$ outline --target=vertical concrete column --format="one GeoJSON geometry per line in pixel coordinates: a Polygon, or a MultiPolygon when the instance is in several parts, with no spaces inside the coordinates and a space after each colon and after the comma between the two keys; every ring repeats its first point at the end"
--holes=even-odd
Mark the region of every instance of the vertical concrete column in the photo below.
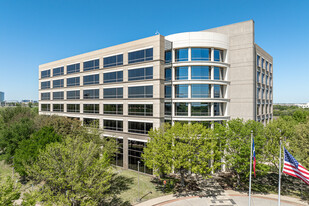
{"type": "Polygon", "coordinates": [[[211,48],[211,61],[214,61],[214,48],[211,48]]]}
{"type": "Polygon", "coordinates": [[[191,80],[192,78],[191,74],[192,74],[191,70],[191,66],[189,66],[188,69],[188,80],[191,80]]]}
{"type": "Polygon", "coordinates": [[[128,102],[126,101],[124,102],[123,103],[123,115],[126,116],[128,115],[128,102]]]}
{"type": "Polygon", "coordinates": [[[64,67],[64,75],[68,74],[67,73],[67,66],[66,65],[62,66],[64,67]]]}
{"type": "Polygon", "coordinates": [[[103,88],[99,88],[99,99],[103,99],[103,95],[104,89],[103,88]]]}
{"type": "Polygon", "coordinates": [[[103,119],[99,119],[99,128],[103,129],[103,119]]]}
{"type": "Polygon", "coordinates": [[[211,117],[214,117],[214,103],[211,103],[211,117]]]}
{"type": "Polygon", "coordinates": [[[210,79],[213,80],[214,80],[214,66],[211,66],[211,70],[210,79]]]}
{"type": "Polygon", "coordinates": [[[191,58],[191,48],[188,48],[188,61],[192,61],[191,58]]]}
{"type": "Polygon", "coordinates": [[[191,89],[192,85],[190,83],[188,86],[188,98],[192,98],[191,89]]]}
{"type": "Polygon", "coordinates": [[[101,73],[99,73],[99,84],[102,85],[103,83],[103,76],[105,76],[101,73]]]}
{"type": "Polygon", "coordinates": [[[127,69],[123,69],[123,81],[126,82],[128,81],[128,69],[126,68],[127,69]]]}
{"type": "Polygon", "coordinates": [[[80,103],[80,112],[82,115],[83,111],[83,105],[84,104],[80,103]]]}
{"type": "Polygon", "coordinates": [[[127,137],[123,137],[123,167],[124,169],[128,169],[128,139],[127,137]]]}
{"type": "Polygon", "coordinates": [[[99,58],[99,67],[100,69],[103,68],[104,59],[103,58],[99,58]]]}
{"type": "Polygon", "coordinates": [[[80,117],[80,121],[83,127],[84,123],[84,118],[82,117],[80,117]]]}
{"type": "Polygon", "coordinates": [[[83,75],[81,75],[80,78],[80,86],[83,86],[83,75]]]}
{"type": "Polygon", "coordinates": [[[214,85],[213,84],[209,85],[211,86],[211,97],[213,100],[214,96],[214,85]]]}
{"type": "Polygon", "coordinates": [[[126,132],[124,133],[128,132],[128,123],[129,125],[128,121],[129,122],[127,118],[124,118],[123,121],[123,132],[126,132]]]}
{"type": "Polygon", "coordinates": [[[188,117],[191,117],[191,103],[188,103],[188,117]]]}
{"type": "Polygon", "coordinates": [[[66,88],[67,86],[67,78],[64,78],[63,83],[63,87],[66,88]]]}
{"type": "Polygon", "coordinates": [[[175,63],[175,50],[173,49],[171,53],[172,53],[172,63],[175,63]]]}
{"type": "Polygon", "coordinates": [[[104,105],[99,103],[101,102],[99,101],[98,100],[99,104],[99,114],[102,115],[103,115],[103,107],[104,105]]]}
{"type": "Polygon", "coordinates": [[[80,62],[80,72],[83,72],[84,70],[83,66],[83,62],[80,62]]]}

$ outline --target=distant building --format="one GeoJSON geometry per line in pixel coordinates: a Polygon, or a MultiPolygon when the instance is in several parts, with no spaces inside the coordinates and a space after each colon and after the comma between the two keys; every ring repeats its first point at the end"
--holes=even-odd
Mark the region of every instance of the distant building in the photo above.
{"type": "Polygon", "coordinates": [[[0,90],[0,102],[3,102],[4,100],[4,92],[1,92],[0,90]]]}
{"type": "Polygon", "coordinates": [[[309,108],[309,103],[304,103],[306,104],[297,104],[296,106],[300,107],[304,109],[305,108],[309,108]]]}

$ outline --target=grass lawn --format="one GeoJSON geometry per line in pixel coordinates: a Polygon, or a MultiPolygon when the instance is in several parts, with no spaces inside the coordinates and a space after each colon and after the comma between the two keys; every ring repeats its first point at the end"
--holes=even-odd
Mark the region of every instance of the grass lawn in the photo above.
{"type": "Polygon", "coordinates": [[[11,177],[12,173],[12,169],[13,171],[12,167],[11,167],[8,165],[3,162],[5,161],[0,161],[0,176],[6,176],[10,175],[11,177]]]}
{"type": "MultiPolygon", "coordinates": [[[[142,201],[144,201],[155,198],[161,196],[167,195],[169,193],[163,193],[162,191],[158,191],[156,188],[156,184],[152,183],[151,181],[152,177],[151,176],[140,173],[139,176],[140,193],[140,197],[146,196],[142,199],[142,201]],[[151,192],[151,194],[145,195],[149,192],[151,192]]],[[[129,178],[133,178],[133,183],[130,187],[130,189],[122,193],[120,196],[124,201],[128,201],[132,204],[133,204],[137,203],[138,195],[138,172],[133,171],[129,170],[124,170],[120,168],[116,168],[119,173],[119,174],[129,178]]]]}

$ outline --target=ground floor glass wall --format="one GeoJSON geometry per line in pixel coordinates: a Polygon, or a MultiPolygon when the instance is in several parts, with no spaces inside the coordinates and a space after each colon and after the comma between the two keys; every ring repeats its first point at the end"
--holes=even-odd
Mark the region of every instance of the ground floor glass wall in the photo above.
{"type": "Polygon", "coordinates": [[[139,167],[139,171],[143,173],[151,174],[152,176],[153,172],[152,169],[147,168],[143,162],[142,159],[141,155],[142,155],[144,147],[146,146],[146,143],[144,142],[136,141],[132,140],[128,140],[128,168],[134,170],[138,171],[138,161],[140,162],[139,167]]]}

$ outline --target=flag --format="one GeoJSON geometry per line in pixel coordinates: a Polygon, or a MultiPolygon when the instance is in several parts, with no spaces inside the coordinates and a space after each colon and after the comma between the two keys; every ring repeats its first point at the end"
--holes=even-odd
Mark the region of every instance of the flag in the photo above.
{"type": "Polygon", "coordinates": [[[296,177],[302,180],[307,184],[309,185],[309,171],[304,168],[300,163],[298,163],[296,159],[284,148],[284,162],[283,173],[296,177]]]}
{"type": "Polygon", "coordinates": [[[256,160],[255,149],[254,138],[253,140],[252,148],[253,152],[253,158],[252,156],[253,160],[253,163],[254,177],[256,177],[256,160]]]}

